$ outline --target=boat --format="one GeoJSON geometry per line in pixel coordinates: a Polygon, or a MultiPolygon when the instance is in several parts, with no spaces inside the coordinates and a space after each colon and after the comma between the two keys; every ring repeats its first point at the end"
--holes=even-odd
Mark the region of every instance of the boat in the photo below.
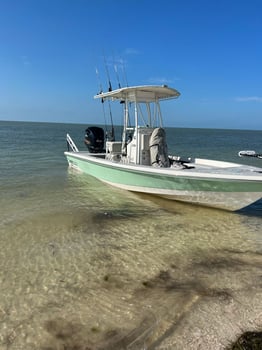
{"type": "Polygon", "coordinates": [[[255,158],[262,159],[262,153],[259,153],[253,150],[242,150],[244,151],[239,151],[238,155],[240,156],[238,157],[250,157],[255,158]]]}
{"type": "Polygon", "coordinates": [[[168,149],[160,104],[168,100],[176,99],[181,95],[177,90],[166,85],[157,86],[145,85],[141,86],[121,87],[117,89],[99,93],[93,98],[111,103],[117,102],[122,110],[123,116],[123,132],[119,140],[115,140],[114,135],[105,135],[103,128],[94,126],[86,129],[85,141],[88,149],[80,152],[71,137],[67,133],[68,150],[64,152],[70,167],[77,169],[94,177],[110,185],[129,191],[140,192],[162,197],[167,199],[232,211],[236,211],[248,206],[262,198],[262,168],[253,166],[218,160],[194,158],[184,158],[178,155],[169,155],[168,149]]]}

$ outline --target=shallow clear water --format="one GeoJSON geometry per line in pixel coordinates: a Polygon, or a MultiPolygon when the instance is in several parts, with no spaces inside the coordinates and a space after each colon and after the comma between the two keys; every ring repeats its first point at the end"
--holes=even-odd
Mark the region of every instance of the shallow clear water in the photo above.
{"type": "MultiPolygon", "coordinates": [[[[167,201],[146,195],[139,195],[112,188],[88,176],[68,170],[63,153],[66,147],[65,136],[67,131],[81,145],[84,126],[78,125],[0,122],[1,163],[0,184],[0,205],[1,211],[0,234],[0,349],[205,349],[223,349],[244,330],[254,330],[262,327],[262,287],[261,278],[262,256],[262,208],[261,203],[242,213],[232,213],[167,201]]],[[[252,148],[258,151],[262,132],[240,131],[215,131],[180,129],[168,129],[172,149],[190,155],[192,150],[199,157],[217,155],[216,159],[238,161],[237,152],[242,149],[252,148]]]]}

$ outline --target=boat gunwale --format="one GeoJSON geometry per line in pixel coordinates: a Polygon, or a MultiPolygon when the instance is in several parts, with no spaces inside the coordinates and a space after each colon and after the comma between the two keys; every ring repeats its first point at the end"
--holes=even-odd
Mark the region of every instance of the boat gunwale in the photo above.
{"type": "MultiPolygon", "coordinates": [[[[257,182],[261,182],[262,178],[262,175],[255,174],[255,171],[261,169],[254,167],[235,163],[220,161],[216,161],[218,162],[232,164],[233,166],[229,169],[244,168],[244,170],[247,166],[251,173],[252,174],[242,175],[235,173],[231,174],[215,173],[210,173],[210,169],[215,169],[212,167],[203,166],[203,173],[202,171],[194,171],[195,168],[182,168],[178,169],[174,167],[155,167],[143,165],[135,164],[129,164],[117,162],[113,162],[112,160],[108,160],[100,157],[105,153],[92,154],[88,152],[64,152],[64,154],[76,158],[80,159],[84,161],[89,161],[106,167],[113,168],[117,168],[123,170],[127,170],[137,172],[137,170],[142,173],[150,173],[160,175],[165,175],[169,177],[177,176],[195,179],[196,178],[200,179],[221,180],[221,181],[226,179],[230,181],[239,180],[237,181],[257,182]],[[208,172],[204,172],[205,167],[208,169],[208,172]]],[[[202,166],[197,165],[198,169],[202,166]]],[[[217,167],[217,169],[222,169],[222,168],[217,167]]],[[[227,169],[223,167],[223,170],[227,169]]]]}

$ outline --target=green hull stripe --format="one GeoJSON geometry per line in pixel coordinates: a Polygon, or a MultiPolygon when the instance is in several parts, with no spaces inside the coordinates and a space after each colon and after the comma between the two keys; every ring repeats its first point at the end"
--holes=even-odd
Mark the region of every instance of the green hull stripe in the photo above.
{"type": "Polygon", "coordinates": [[[114,167],[109,164],[105,164],[101,165],[97,163],[86,161],[67,155],[67,158],[71,165],[76,166],[82,171],[99,179],[112,183],[126,185],[168,190],[195,191],[229,192],[262,192],[261,182],[240,180],[239,181],[222,179],[199,179],[179,176],[178,178],[171,175],[162,175],[151,173],[142,173],[138,171],[129,169],[122,169],[114,167]]]}

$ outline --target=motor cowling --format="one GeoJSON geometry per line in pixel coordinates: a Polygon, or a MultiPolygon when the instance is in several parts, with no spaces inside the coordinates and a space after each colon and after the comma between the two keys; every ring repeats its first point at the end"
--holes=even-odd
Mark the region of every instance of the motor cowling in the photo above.
{"type": "Polygon", "coordinates": [[[91,126],[92,127],[88,127],[85,131],[85,139],[84,141],[90,153],[101,153],[105,152],[104,147],[104,131],[103,129],[99,127],[95,127],[91,126]]]}

